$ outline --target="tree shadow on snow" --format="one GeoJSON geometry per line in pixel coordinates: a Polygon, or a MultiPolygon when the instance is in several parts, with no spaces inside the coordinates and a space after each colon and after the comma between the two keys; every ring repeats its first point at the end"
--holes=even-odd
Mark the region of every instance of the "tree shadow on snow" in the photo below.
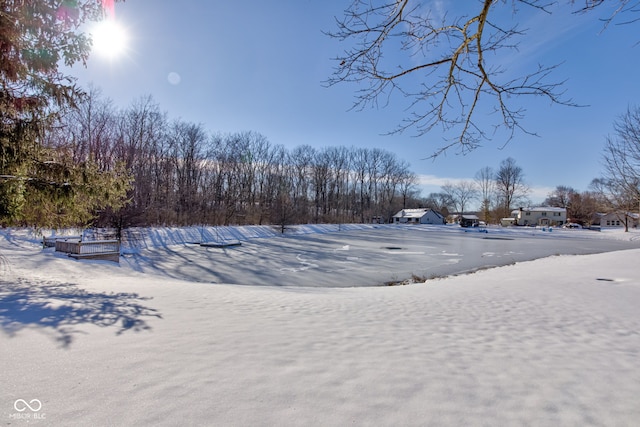
{"type": "Polygon", "coordinates": [[[76,334],[82,333],[74,325],[90,324],[101,327],[115,327],[117,336],[129,330],[138,332],[152,329],[144,319],[151,317],[162,318],[161,314],[154,309],[145,306],[140,303],[149,299],[134,293],[103,293],[87,291],[71,283],[35,282],[20,279],[16,282],[0,281],[0,326],[11,338],[24,328],[40,328],[44,330],[50,329],[54,331],[55,339],[63,347],[70,347],[76,334]]]}

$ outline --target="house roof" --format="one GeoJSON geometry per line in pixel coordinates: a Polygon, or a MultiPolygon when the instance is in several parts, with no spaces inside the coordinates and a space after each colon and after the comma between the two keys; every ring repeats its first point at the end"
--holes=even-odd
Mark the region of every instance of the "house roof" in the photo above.
{"type": "MultiPolygon", "coordinates": [[[[625,212],[610,212],[606,213],[597,213],[594,215],[598,216],[603,217],[611,215],[625,216],[625,212]]],[[[640,216],[638,213],[628,212],[627,211],[626,216],[636,219],[640,218],[640,216]]]]}
{"type": "Polygon", "coordinates": [[[463,219],[472,220],[479,220],[479,217],[477,215],[469,214],[470,215],[464,214],[466,215],[461,215],[462,220],[463,219]]]}
{"type": "Polygon", "coordinates": [[[442,218],[442,215],[436,211],[428,208],[420,208],[418,209],[404,209],[400,211],[393,216],[394,218],[398,217],[399,218],[421,218],[429,212],[432,212],[438,216],[442,218]]]}
{"type": "MultiPolygon", "coordinates": [[[[522,208],[523,213],[524,212],[560,212],[564,213],[566,212],[566,208],[556,207],[529,207],[527,208],[522,208]]],[[[513,211],[512,209],[512,214],[516,213],[520,211],[520,209],[514,209],[513,211]]]]}

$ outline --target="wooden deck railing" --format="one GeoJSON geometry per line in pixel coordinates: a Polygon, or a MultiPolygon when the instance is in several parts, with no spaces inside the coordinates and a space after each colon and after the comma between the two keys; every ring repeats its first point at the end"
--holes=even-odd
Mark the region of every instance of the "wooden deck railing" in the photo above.
{"type": "Polygon", "coordinates": [[[57,240],[81,240],[81,236],[50,236],[48,237],[43,237],[43,246],[46,247],[55,247],[55,244],[57,240]]]}
{"type": "Polygon", "coordinates": [[[119,262],[120,244],[120,240],[82,241],[78,239],[58,239],[55,243],[56,252],[64,252],[77,259],[79,258],[92,259],[105,259],[119,262]]]}

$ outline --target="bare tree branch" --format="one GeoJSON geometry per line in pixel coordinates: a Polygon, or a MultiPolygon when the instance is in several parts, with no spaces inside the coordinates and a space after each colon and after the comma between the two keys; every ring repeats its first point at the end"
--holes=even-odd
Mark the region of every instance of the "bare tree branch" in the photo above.
{"type": "MultiPolygon", "coordinates": [[[[565,81],[552,81],[552,74],[561,64],[541,65],[524,75],[512,77],[498,61],[501,55],[517,49],[519,40],[526,34],[516,26],[508,27],[500,21],[500,8],[511,3],[515,15],[518,6],[550,14],[554,2],[541,0],[481,1],[476,14],[451,18],[447,15],[439,16],[417,0],[354,0],[341,19],[336,19],[337,31],[326,33],[331,37],[352,45],[336,58],[338,65],[326,83],[329,87],[341,83],[353,83],[359,86],[352,109],[360,110],[390,104],[396,95],[408,100],[407,116],[390,134],[403,132],[411,128],[419,138],[439,127],[448,136],[443,145],[436,149],[430,157],[435,157],[453,148],[463,153],[473,150],[492,138],[497,131],[507,131],[502,144],[506,144],[519,132],[536,135],[522,125],[525,110],[516,103],[520,97],[537,97],[545,99],[554,104],[577,106],[561,89],[565,81]],[[481,124],[478,118],[489,116],[495,117],[493,124],[488,127],[481,124]]],[[[634,10],[639,3],[630,0],[620,0],[615,15],[634,10]]],[[[585,0],[585,6],[579,10],[586,12],[604,4],[604,0],[585,0]]]]}

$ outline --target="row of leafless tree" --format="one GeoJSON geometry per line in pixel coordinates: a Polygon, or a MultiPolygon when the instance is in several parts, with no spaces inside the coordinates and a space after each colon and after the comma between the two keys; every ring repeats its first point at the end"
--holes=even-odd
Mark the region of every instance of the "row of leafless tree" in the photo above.
{"type": "MultiPolygon", "coordinates": [[[[502,217],[509,216],[512,209],[528,204],[529,187],[524,180],[524,172],[512,157],[503,160],[497,169],[488,166],[477,171],[475,179],[444,184],[441,191],[421,200],[416,189],[417,178],[406,162],[400,160],[392,153],[379,149],[334,147],[316,148],[302,145],[290,150],[271,143],[264,136],[252,131],[227,135],[212,135],[200,125],[179,120],[170,121],[151,97],[141,98],[125,110],[119,111],[94,88],[90,88],[87,96],[63,117],[52,132],[48,132],[49,145],[65,150],[75,162],[92,161],[105,172],[123,163],[134,179],[128,205],[118,212],[104,211],[99,214],[99,224],[122,227],[137,225],[245,224],[276,224],[283,226],[295,223],[388,221],[393,214],[402,208],[431,207],[443,213],[467,212],[480,204],[480,217],[488,222],[496,222],[502,217]]],[[[616,136],[607,138],[604,155],[605,174],[592,182],[591,191],[579,192],[567,186],[558,186],[544,203],[548,205],[566,207],[570,219],[583,223],[590,223],[595,213],[605,211],[636,212],[640,207],[638,137],[640,126],[640,109],[630,110],[615,123],[616,136]]]]}
{"type": "Polygon", "coordinates": [[[512,209],[529,203],[527,196],[531,190],[524,180],[524,173],[522,169],[513,158],[509,157],[501,162],[497,170],[489,166],[481,168],[476,174],[473,180],[462,180],[455,182],[448,182],[443,185],[440,193],[432,193],[425,199],[424,204],[446,214],[454,212],[461,213],[467,213],[474,211],[479,205],[480,217],[487,222],[497,222],[501,218],[509,215],[512,209]]]}
{"type": "Polygon", "coordinates": [[[317,149],[309,146],[299,146],[292,150],[270,143],[264,136],[254,132],[245,132],[226,135],[212,135],[200,125],[180,120],[170,121],[150,97],[142,98],[123,111],[118,111],[93,87],[85,99],[61,119],[54,132],[49,133],[49,144],[65,151],[77,162],[93,161],[104,171],[123,163],[134,177],[128,205],[118,212],[100,212],[99,223],[121,227],[137,225],[250,224],[279,224],[322,222],[356,222],[385,221],[414,198],[417,178],[409,169],[409,164],[400,160],[392,153],[380,149],[333,147],[317,149]]]}
{"type": "MultiPolygon", "coordinates": [[[[530,190],[524,179],[523,169],[518,166],[513,158],[507,158],[500,163],[498,169],[487,166],[480,169],[472,180],[465,180],[444,183],[439,193],[431,193],[425,201],[426,205],[446,213],[451,212],[467,213],[471,211],[478,213],[481,219],[489,223],[497,223],[501,218],[511,216],[512,210],[522,206],[527,206],[531,203],[528,197],[530,190]],[[475,210],[479,205],[479,211],[475,210]]],[[[627,212],[637,211],[638,199],[632,189],[621,199],[635,201],[635,210],[633,204],[626,207],[613,203],[614,197],[610,191],[604,191],[602,186],[607,180],[602,178],[593,181],[591,190],[581,192],[569,186],[558,185],[541,204],[541,205],[566,208],[568,220],[588,226],[597,219],[597,213],[614,211],[627,212]]],[[[619,177],[628,177],[628,174],[620,174],[619,177]]]]}

